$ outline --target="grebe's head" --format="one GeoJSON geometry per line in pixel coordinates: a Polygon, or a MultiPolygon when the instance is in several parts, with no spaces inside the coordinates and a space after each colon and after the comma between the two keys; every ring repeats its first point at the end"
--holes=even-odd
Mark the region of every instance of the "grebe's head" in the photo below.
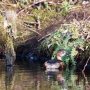
{"type": "Polygon", "coordinates": [[[62,49],[58,50],[58,51],[56,55],[57,60],[62,60],[62,57],[66,55],[66,50],[65,49],[62,49]]]}

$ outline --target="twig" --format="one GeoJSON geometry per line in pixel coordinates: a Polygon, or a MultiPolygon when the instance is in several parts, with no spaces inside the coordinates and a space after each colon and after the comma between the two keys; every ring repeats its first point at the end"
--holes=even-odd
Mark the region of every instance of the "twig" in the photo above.
{"type": "Polygon", "coordinates": [[[33,32],[36,33],[41,36],[42,35],[38,32],[34,30],[32,30],[26,26],[23,25],[19,23],[19,24],[33,32]]]}
{"type": "Polygon", "coordinates": [[[36,24],[35,25],[39,23],[35,22],[24,21],[25,24],[34,24],[32,25],[36,24]]]}
{"type": "Polygon", "coordinates": [[[86,63],[82,71],[84,71],[87,65],[89,60],[90,60],[90,55],[89,58],[88,58],[86,63]]]}
{"type": "Polygon", "coordinates": [[[74,6],[68,9],[71,11],[73,11],[75,9],[76,10],[78,8],[82,8],[82,6],[75,6],[74,8],[74,6]]]}
{"type": "Polygon", "coordinates": [[[89,20],[90,18],[90,16],[88,16],[86,20],[89,20]]]}
{"type": "Polygon", "coordinates": [[[6,3],[0,2],[1,5],[4,5],[16,7],[17,5],[18,4],[14,4],[6,3]]]}
{"type": "Polygon", "coordinates": [[[41,0],[38,2],[36,2],[32,4],[27,5],[27,6],[18,12],[18,14],[19,14],[28,8],[33,6],[39,3],[46,1],[47,0],[41,0]]]}
{"type": "Polygon", "coordinates": [[[40,42],[41,41],[51,35],[49,34],[47,34],[47,35],[39,39],[38,42],[40,42]]]}
{"type": "Polygon", "coordinates": [[[83,11],[83,20],[85,20],[85,17],[86,15],[85,11],[83,11]]]}

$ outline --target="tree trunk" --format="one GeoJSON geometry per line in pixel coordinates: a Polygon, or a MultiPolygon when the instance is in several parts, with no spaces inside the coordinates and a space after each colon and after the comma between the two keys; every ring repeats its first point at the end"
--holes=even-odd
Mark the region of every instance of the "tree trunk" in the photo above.
{"type": "Polygon", "coordinates": [[[7,41],[5,47],[5,51],[6,61],[6,65],[11,66],[13,65],[16,58],[16,54],[14,50],[13,41],[10,37],[7,37],[7,41]]]}
{"type": "Polygon", "coordinates": [[[3,16],[4,16],[4,28],[6,31],[6,40],[5,49],[6,63],[7,66],[12,66],[13,65],[16,58],[16,54],[14,50],[13,40],[17,35],[16,21],[16,16],[17,18],[16,12],[8,10],[8,11],[5,12],[3,16]]]}

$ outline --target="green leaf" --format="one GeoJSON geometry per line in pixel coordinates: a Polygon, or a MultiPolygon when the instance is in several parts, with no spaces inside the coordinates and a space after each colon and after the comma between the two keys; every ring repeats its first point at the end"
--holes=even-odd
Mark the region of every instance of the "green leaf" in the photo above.
{"type": "Polygon", "coordinates": [[[67,33],[63,41],[64,48],[65,47],[69,46],[68,45],[68,44],[70,37],[70,33],[67,33]]]}
{"type": "Polygon", "coordinates": [[[78,52],[77,52],[75,48],[72,48],[71,54],[71,58],[72,57],[76,56],[78,52]]]}

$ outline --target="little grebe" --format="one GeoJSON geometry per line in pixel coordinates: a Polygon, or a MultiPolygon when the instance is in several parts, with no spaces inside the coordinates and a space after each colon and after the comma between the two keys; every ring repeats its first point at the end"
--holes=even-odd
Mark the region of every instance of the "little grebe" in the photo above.
{"type": "Polygon", "coordinates": [[[56,60],[50,60],[45,62],[44,65],[46,68],[46,69],[53,68],[51,69],[55,68],[59,68],[62,67],[63,69],[64,63],[62,60],[62,57],[66,55],[66,50],[65,49],[61,49],[59,50],[58,51],[56,55],[56,60]]]}

